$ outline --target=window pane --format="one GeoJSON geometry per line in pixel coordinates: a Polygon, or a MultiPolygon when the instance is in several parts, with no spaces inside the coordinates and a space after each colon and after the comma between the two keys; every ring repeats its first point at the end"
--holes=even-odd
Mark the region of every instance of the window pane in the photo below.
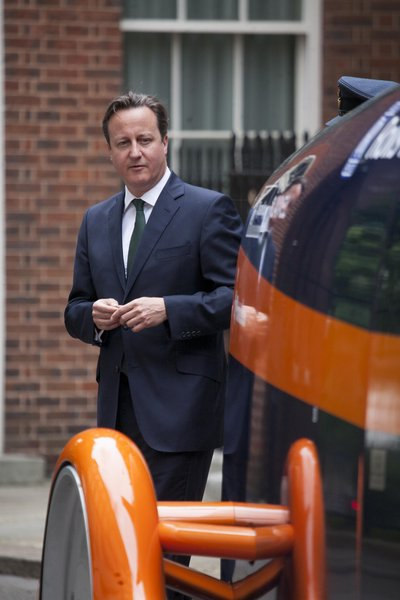
{"type": "Polygon", "coordinates": [[[249,20],[301,20],[301,8],[302,0],[249,0],[249,20]]]}
{"type": "Polygon", "coordinates": [[[203,0],[199,2],[199,0],[187,0],[187,11],[188,19],[210,19],[208,20],[217,19],[238,19],[238,0],[203,0]]]}
{"type": "Polygon", "coordinates": [[[128,89],[132,89],[138,92],[155,95],[168,105],[170,100],[170,36],[167,34],[133,33],[125,35],[125,47],[124,51],[125,61],[125,84],[128,89]]]}
{"type": "Polygon", "coordinates": [[[183,36],[182,52],[183,58],[182,91],[182,129],[232,129],[232,40],[230,36],[216,35],[201,35],[195,34],[183,36]]]}
{"type": "Polygon", "coordinates": [[[258,130],[292,130],[294,121],[293,116],[294,86],[294,36],[273,36],[267,37],[258,35],[245,37],[244,118],[244,128],[258,130]]]}
{"type": "Polygon", "coordinates": [[[133,18],[144,19],[151,18],[155,19],[176,18],[176,0],[124,0],[124,18],[133,18]]]}

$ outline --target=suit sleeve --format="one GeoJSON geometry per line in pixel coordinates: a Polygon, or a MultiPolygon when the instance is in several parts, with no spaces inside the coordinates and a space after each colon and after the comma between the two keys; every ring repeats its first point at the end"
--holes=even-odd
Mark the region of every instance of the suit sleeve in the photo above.
{"type": "Polygon", "coordinates": [[[200,247],[202,276],[204,284],[203,289],[192,295],[180,295],[168,296],[164,298],[167,312],[169,331],[172,339],[187,339],[211,334],[229,328],[237,259],[242,230],[242,224],[239,216],[230,198],[219,194],[210,205],[201,225],[201,242],[200,247]]]}
{"type": "Polygon", "coordinates": [[[101,345],[103,337],[97,335],[92,316],[92,310],[93,302],[97,299],[91,276],[88,255],[87,232],[87,212],[81,225],[78,235],[77,245],[74,266],[73,283],[64,315],[65,325],[68,332],[72,337],[77,338],[88,344],[101,345]]]}

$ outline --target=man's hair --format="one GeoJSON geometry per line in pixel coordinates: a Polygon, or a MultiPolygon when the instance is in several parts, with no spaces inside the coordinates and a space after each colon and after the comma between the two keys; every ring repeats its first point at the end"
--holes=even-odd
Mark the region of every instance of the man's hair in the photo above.
{"type": "Polygon", "coordinates": [[[131,108],[148,107],[156,115],[158,127],[162,139],[164,139],[168,131],[168,116],[166,108],[159,99],[154,96],[129,91],[125,94],[119,96],[113,99],[106,110],[102,123],[102,127],[105,138],[110,147],[109,122],[112,116],[121,110],[125,110],[131,108]]]}

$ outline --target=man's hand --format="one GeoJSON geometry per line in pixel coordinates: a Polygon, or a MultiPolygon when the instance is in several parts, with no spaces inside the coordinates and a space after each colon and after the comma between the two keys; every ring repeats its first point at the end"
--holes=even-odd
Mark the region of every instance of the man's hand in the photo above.
{"type": "Polygon", "coordinates": [[[112,298],[107,299],[100,299],[94,302],[92,308],[92,316],[94,323],[99,330],[109,331],[115,329],[120,326],[119,320],[114,318],[114,315],[119,306],[117,301],[112,298]]]}
{"type": "Polygon", "coordinates": [[[158,325],[167,320],[167,316],[164,299],[156,297],[140,297],[122,306],[119,306],[113,315],[113,320],[118,320],[119,324],[129,328],[134,332],[138,332],[146,328],[153,327],[158,325]]]}

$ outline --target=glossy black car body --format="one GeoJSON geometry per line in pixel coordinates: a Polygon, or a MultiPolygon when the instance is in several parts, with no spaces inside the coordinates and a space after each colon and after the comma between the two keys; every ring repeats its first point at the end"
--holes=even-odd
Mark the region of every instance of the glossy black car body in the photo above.
{"type": "Polygon", "coordinates": [[[365,103],[324,130],[289,159],[269,179],[258,194],[247,221],[239,258],[230,341],[230,371],[226,418],[224,478],[224,499],[257,502],[280,502],[283,463],[290,444],[301,436],[311,438],[318,447],[324,484],[327,533],[329,599],[400,598],[400,153],[400,86],[365,103]]]}

